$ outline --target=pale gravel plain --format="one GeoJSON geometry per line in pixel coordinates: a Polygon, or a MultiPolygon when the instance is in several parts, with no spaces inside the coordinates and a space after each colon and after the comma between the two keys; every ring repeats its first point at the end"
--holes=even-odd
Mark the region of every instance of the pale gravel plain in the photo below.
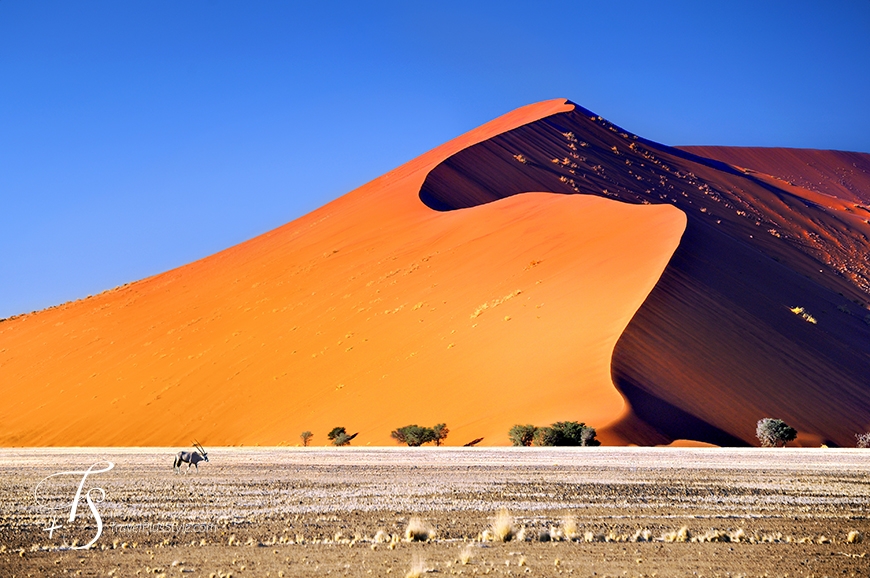
{"type": "MultiPolygon", "coordinates": [[[[0,577],[60,575],[273,576],[405,576],[416,559],[422,568],[440,574],[634,576],[870,576],[868,541],[848,543],[850,530],[870,536],[870,451],[845,449],[530,448],[208,448],[210,460],[188,474],[174,474],[171,465],[176,448],[56,448],[0,449],[0,577]],[[89,477],[83,489],[103,488],[106,498],[96,505],[104,527],[91,550],[72,550],[96,535],[96,522],[82,496],[75,524],[66,523],[69,507],[53,513],[63,527],[48,535],[52,513],[36,505],[33,488],[45,477],[62,471],[80,471],[103,459],[115,463],[111,471],[89,477]],[[479,541],[500,508],[508,509],[526,539],[504,543],[479,541]],[[426,543],[375,543],[377,531],[401,537],[412,515],[420,517],[436,534],[426,543]],[[742,536],[741,541],[668,543],[665,536],[685,526],[690,536],[742,536]],[[551,535],[558,538],[566,516],[577,524],[576,540],[542,541],[551,535]],[[647,529],[652,542],[632,542],[632,536],[647,529]],[[472,558],[462,565],[463,549],[472,558]]],[[[55,477],[48,490],[62,507],[71,501],[82,475],[55,477]]]]}

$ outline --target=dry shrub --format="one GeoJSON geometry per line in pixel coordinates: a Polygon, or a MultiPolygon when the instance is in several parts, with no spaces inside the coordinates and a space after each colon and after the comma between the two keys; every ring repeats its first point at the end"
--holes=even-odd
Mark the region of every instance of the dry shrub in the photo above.
{"type": "Polygon", "coordinates": [[[690,540],[691,536],[689,531],[687,527],[683,526],[678,530],[674,532],[665,533],[662,537],[662,541],[667,542],[686,542],[690,540]]]}
{"type": "Polygon", "coordinates": [[[496,515],[493,520],[490,528],[492,536],[495,541],[508,542],[515,536],[516,530],[514,526],[514,521],[512,516],[507,509],[502,508],[496,515]]]}
{"type": "Polygon", "coordinates": [[[577,540],[580,536],[576,520],[573,517],[565,515],[561,521],[561,532],[565,539],[571,541],[577,540]]]}
{"type": "Polygon", "coordinates": [[[473,551],[472,546],[468,545],[461,550],[459,560],[462,565],[466,565],[470,563],[472,559],[472,555],[473,551]]]}
{"type": "Polygon", "coordinates": [[[406,541],[426,541],[430,539],[434,536],[434,530],[425,522],[420,517],[413,516],[410,519],[404,535],[406,541]]]}
{"type": "Polygon", "coordinates": [[[373,541],[378,544],[384,543],[388,543],[391,539],[389,534],[383,530],[378,530],[375,535],[373,541]]]}
{"type": "Polygon", "coordinates": [[[653,540],[653,536],[651,531],[647,529],[641,530],[639,528],[631,538],[630,541],[635,542],[649,542],[653,540]]]}
{"type": "Polygon", "coordinates": [[[421,558],[415,555],[412,561],[409,571],[405,574],[405,578],[420,578],[426,573],[431,571],[427,566],[426,562],[421,558]]]}
{"type": "Polygon", "coordinates": [[[731,534],[725,531],[712,529],[702,534],[692,538],[692,542],[732,542],[731,534]]]}

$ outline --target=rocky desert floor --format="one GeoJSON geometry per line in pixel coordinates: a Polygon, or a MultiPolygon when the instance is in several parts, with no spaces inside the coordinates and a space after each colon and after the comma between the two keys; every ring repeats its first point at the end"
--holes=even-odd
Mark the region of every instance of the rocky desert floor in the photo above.
{"type": "Polygon", "coordinates": [[[606,577],[869,576],[870,451],[833,449],[533,448],[423,448],[209,448],[210,461],[184,475],[172,472],[173,448],[2,449],[0,462],[0,576],[329,576],[516,575],[606,577]],[[70,511],[79,490],[75,519],[69,522],[70,511]]]}

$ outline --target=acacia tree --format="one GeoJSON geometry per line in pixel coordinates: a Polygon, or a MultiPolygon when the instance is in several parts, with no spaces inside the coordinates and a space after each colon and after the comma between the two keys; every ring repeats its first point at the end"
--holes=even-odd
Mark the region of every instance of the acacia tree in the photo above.
{"type": "Polygon", "coordinates": [[[425,443],[431,442],[436,440],[436,436],[435,431],[431,428],[424,427],[414,424],[398,428],[391,433],[391,437],[395,439],[398,443],[404,443],[411,447],[418,447],[425,443]]]}
{"type": "Polygon", "coordinates": [[[538,428],[534,433],[533,444],[539,446],[597,446],[601,444],[596,438],[596,430],[588,426],[581,422],[567,421],[565,422],[556,422],[547,427],[538,428]]]}
{"type": "Polygon", "coordinates": [[[358,434],[348,435],[344,427],[335,427],[329,432],[327,436],[331,441],[334,446],[345,446],[350,444],[350,441],[358,434]]]}
{"type": "Polygon", "coordinates": [[[300,438],[304,447],[307,447],[310,443],[310,441],[313,436],[312,432],[308,431],[305,431],[300,434],[300,438]]]}
{"type": "Polygon", "coordinates": [[[434,441],[436,446],[440,446],[446,438],[449,433],[449,429],[447,428],[445,422],[440,424],[436,424],[432,429],[434,436],[434,441]]]}
{"type": "Polygon", "coordinates": [[[757,422],[756,435],[763,447],[784,447],[786,443],[795,439],[798,431],[786,424],[783,420],[774,418],[763,418],[757,422]]]}
{"type": "Polygon", "coordinates": [[[509,438],[513,446],[531,446],[538,428],[536,426],[529,424],[525,425],[517,424],[512,427],[508,432],[509,438]]]}

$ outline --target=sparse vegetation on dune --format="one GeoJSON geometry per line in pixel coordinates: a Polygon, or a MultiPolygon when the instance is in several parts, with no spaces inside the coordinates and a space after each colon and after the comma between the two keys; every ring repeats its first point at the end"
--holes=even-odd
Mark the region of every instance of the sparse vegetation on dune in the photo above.
{"type": "Polygon", "coordinates": [[[801,306],[797,306],[789,308],[791,312],[799,316],[809,323],[813,324],[817,324],[816,318],[814,317],[801,306]]]}

